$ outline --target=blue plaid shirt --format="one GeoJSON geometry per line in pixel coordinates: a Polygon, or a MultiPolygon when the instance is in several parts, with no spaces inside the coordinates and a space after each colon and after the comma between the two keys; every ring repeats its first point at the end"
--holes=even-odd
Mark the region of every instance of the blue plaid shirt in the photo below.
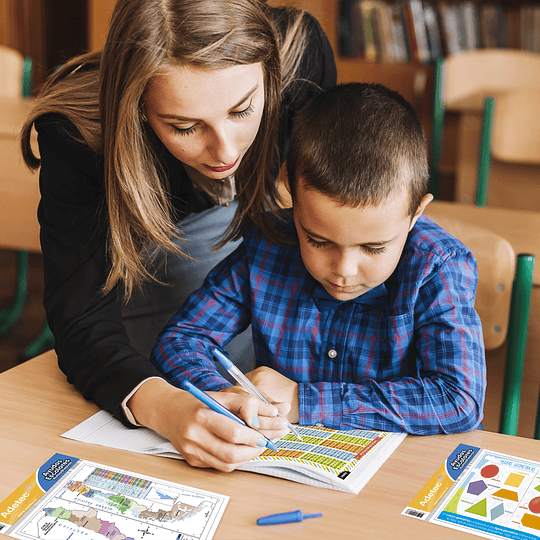
{"type": "MultiPolygon", "coordinates": [[[[342,302],[333,299],[306,270],[297,246],[284,247],[269,242],[258,228],[251,231],[237,250],[212,270],[201,288],[190,296],[162,332],[152,354],[152,361],[173,385],[185,376],[201,389],[217,391],[230,385],[218,372],[211,358],[212,349],[226,344],[251,323],[258,366],[269,366],[298,383],[300,425],[320,423],[334,429],[363,428],[424,434],[464,432],[478,427],[482,418],[486,380],[485,359],[480,319],[473,307],[477,280],[476,260],[470,250],[423,215],[411,231],[396,269],[386,282],[356,299],[342,302]]],[[[296,235],[291,219],[289,223],[291,235],[296,235]]]]}

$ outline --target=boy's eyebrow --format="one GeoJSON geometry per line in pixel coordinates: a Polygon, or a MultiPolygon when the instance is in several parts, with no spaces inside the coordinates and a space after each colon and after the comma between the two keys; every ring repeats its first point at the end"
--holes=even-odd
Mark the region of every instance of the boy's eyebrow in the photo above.
{"type": "MultiPolygon", "coordinates": [[[[301,227],[307,235],[330,243],[334,243],[334,241],[318,234],[308,229],[299,221],[298,221],[301,227]]],[[[394,241],[397,237],[397,236],[387,240],[368,242],[363,243],[358,245],[362,246],[379,247],[384,246],[394,241]]]]}
{"type": "MultiPolygon", "coordinates": [[[[246,93],[237,103],[230,108],[228,112],[233,111],[241,105],[250,97],[254,94],[259,87],[257,83],[253,88],[246,93]]],[[[199,119],[186,117],[170,114],[157,114],[160,118],[177,120],[178,121],[199,121],[199,119]]]]}

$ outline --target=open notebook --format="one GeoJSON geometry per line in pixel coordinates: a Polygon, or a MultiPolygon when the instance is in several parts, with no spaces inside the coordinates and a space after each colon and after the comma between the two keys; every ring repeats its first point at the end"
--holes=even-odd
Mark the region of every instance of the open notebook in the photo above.
{"type": "MultiPolygon", "coordinates": [[[[338,431],[317,426],[305,427],[297,427],[304,441],[299,441],[291,434],[275,441],[278,448],[278,452],[267,449],[239,469],[283,478],[310,485],[349,492],[357,494],[403,440],[407,434],[358,429],[343,431],[338,431]]],[[[146,428],[132,429],[127,428],[106,411],[100,411],[87,420],[62,435],[67,438],[114,448],[171,458],[182,459],[181,455],[170,442],[155,432],[146,428]]]]}

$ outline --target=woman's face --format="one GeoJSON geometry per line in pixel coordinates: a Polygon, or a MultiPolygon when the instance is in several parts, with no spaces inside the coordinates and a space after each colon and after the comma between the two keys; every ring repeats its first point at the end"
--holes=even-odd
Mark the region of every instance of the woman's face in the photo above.
{"type": "Polygon", "coordinates": [[[187,167],[195,170],[210,178],[221,179],[234,173],[257,134],[263,112],[265,97],[262,65],[258,63],[215,70],[208,70],[187,66],[172,67],[168,72],[152,78],[145,95],[144,110],[149,123],[156,134],[170,152],[187,167]]]}

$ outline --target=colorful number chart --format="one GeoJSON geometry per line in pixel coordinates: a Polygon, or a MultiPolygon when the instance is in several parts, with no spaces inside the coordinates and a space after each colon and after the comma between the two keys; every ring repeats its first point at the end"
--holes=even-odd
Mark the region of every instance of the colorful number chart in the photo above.
{"type": "Polygon", "coordinates": [[[540,538],[540,463],[527,460],[466,445],[459,445],[403,512],[403,514],[488,538],[499,539],[531,540],[540,538]]]}

